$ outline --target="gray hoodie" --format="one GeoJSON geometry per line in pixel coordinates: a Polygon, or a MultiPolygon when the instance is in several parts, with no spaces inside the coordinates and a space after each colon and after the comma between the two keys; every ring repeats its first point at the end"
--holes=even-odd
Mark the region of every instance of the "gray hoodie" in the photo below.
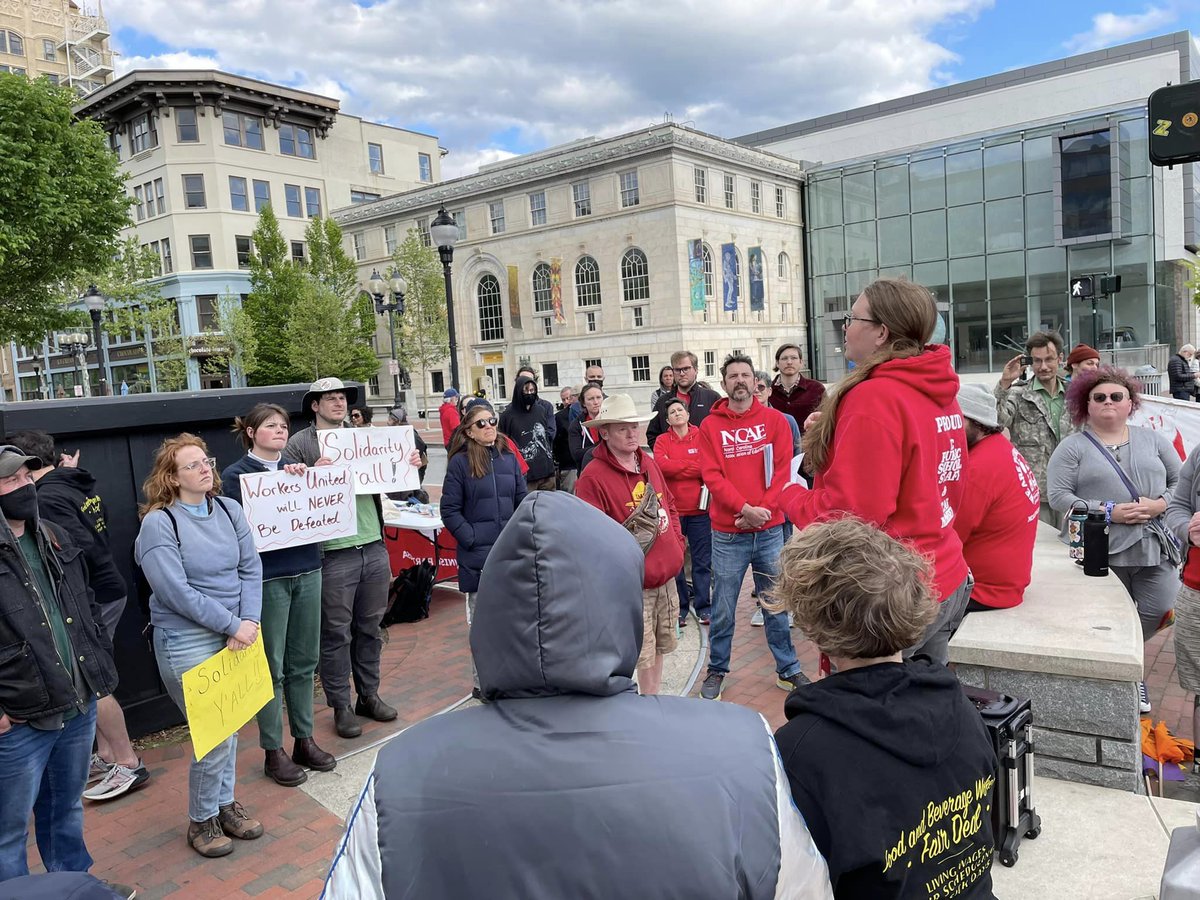
{"type": "Polygon", "coordinates": [[[483,570],[470,640],[486,705],[435,716],[403,732],[382,749],[350,819],[326,883],[325,898],[487,898],[533,900],[572,898],[832,898],[826,867],[793,803],[765,721],[745,707],[677,697],[639,696],[632,681],[642,637],[642,552],[628,532],[601,512],[565,493],[535,492],[520,505],[494,546],[483,570]],[[581,562],[579,535],[587,535],[586,562],[581,562]]]}

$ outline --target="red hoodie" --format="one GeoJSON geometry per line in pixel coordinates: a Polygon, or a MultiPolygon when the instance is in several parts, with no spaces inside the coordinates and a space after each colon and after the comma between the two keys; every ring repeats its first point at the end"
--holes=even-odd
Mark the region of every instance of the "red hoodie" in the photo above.
{"type": "Polygon", "coordinates": [[[599,440],[590,462],[579,476],[575,488],[575,495],[622,524],[642,500],[647,478],[659,497],[660,508],[666,515],[664,526],[645,560],[643,588],[657,588],[672,580],[683,567],[683,541],[676,509],[664,475],[654,459],[639,448],[636,454],[641,475],[624,469],[610,453],[606,442],[599,440]]]}
{"type": "Polygon", "coordinates": [[[782,494],[782,509],[798,528],[846,511],[878,526],[933,560],[936,590],[942,600],[959,587],[967,575],[967,566],[953,522],[963,491],[963,473],[967,450],[962,416],[956,398],[960,382],[952,367],[949,348],[939,344],[914,357],[886,362],[875,367],[867,379],[853,387],[842,399],[838,407],[835,430],[825,470],[817,474],[812,491],[790,484],[782,494]]]}
{"type": "Polygon", "coordinates": [[[671,427],[658,437],[653,448],[655,460],[664,474],[679,514],[683,516],[700,515],[699,503],[702,485],[700,448],[701,444],[699,427],[689,425],[686,435],[680,438],[671,427]]]}
{"type": "Polygon", "coordinates": [[[746,412],[737,413],[730,409],[728,398],[722,398],[716,402],[700,427],[702,480],[710,491],[709,514],[713,530],[728,533],[743,533],[734,523],[744,504],[768,508],[773,516],[762,528],[770,528],[783,523],[783,513],[780,507],[780,493],[789,480],[793,449],[791,428],[782,414],[754,400],[746,412]],[[772,477],[767,484],[766,448],[772,448],[772,477]]]}

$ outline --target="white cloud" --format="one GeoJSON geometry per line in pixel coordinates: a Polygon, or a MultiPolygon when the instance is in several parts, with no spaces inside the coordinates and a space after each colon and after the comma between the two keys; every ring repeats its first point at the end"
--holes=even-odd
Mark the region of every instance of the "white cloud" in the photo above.
{"type": "Polygon", "coordinates": [[[1064,45],[1071,53],[1082,53],[1114,45],[1158,31],[1174,22],[1177,17],[1176,12],[1168,6],[1148,7],[1141,13],[1122,15],[1106,12],[1093,16],[1091,29],[1072,36],[1064,45]]]}
{"type": "Polygon", "coordinates": [[[149,56],[118,54],[115,67],[117,77],[136,69],[219,69],[218,61],[210,56],[194,54],[186,51],[149,56]]]}
{"type": "Polygon", "coordinates": [[[929,36],[934,28],[970,19],[993,0],[810,0],[806,4],[763,0],[562,0],[550,4],[540,0],[382,0],[366,7],[344,0],[108,0],[105,10],[115,31],[126,28],[150,37],[170,51],[157,56],[138,54],[122,58],[122,71],[134,66],[211,67],[337,96],[345,112],[432,133],[452,152],[443,171],[462,175],[468,166],[590,135],[607,135],[661,121],[665,113],[710,133],[731,136],[923,90],[943,84],[956,56],[929,36]]]}

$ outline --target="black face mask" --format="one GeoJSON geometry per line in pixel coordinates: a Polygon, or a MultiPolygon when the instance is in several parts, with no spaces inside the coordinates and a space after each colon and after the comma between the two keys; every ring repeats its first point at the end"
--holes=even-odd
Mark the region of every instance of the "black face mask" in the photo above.
{"type": "Polygon", "coordinates": [[[36,518],[37,506],[36,493],[34,484],[30,483],[15,490],[0,496],[0,511],[6,519],[14,521],[27,521],[36,518]]]}
{"type": "Polygon", "coordinates": [[[528,410],[532,408],[537,401],[538,397],[536,393],[526,393],[522,392],[516,398],[521,408],[528,410]]]}

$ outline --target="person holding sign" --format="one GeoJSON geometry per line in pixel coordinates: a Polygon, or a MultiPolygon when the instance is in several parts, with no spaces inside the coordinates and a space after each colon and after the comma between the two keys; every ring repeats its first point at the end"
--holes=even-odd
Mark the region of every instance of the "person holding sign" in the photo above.
{"type": "MultiPolygon", "coordinates": [[[[258,639],[262,604],[262,565],[240,504],[221,497],[216,464],[202,438],[186,433],[166,440],[157,451],[152,469],[143,486],[142,524],[134,546],[135,558],[151,587],[150,608],[154,650],[161,678],[175,704],[186,713],[183,674],[225,648],[242,651],[258,639]]],[[[189,771],[188,844],[204,857],[220,857],[233,852],[231,837],[247,840],[262,836],[263,828],[235,799],[237,731],[199,759],[193,759],[189,771]]]]}
{"type": "MultiPolygon", "coordinates": [[[[302,765],[317,771],[332,771],[336,766],[336,759],[318,746],[313,738],[313,680],[319,655],[321,610],[321,552],[317,542],[262,552],[263,582],[262,620],[264,645],[274,686],[274,698],[257,715],[260,745],[265,752],[264,773],[282,786],[296,786],[308,780],[302,765]],[[290,729],[294,740],[292,756],[284,752],[282,740],[282,699],[286,695],[290,729]]],[[[290,419],[286,410],[275,404],[259,403],[244,417],[236,418],[233,429],[248,453],[221,474],[228,496],[242,504],[240,477],[245,474],[283,470],[303,475],[306,465],[287,461],[282,452],[288,441],[290,419]]]]}

